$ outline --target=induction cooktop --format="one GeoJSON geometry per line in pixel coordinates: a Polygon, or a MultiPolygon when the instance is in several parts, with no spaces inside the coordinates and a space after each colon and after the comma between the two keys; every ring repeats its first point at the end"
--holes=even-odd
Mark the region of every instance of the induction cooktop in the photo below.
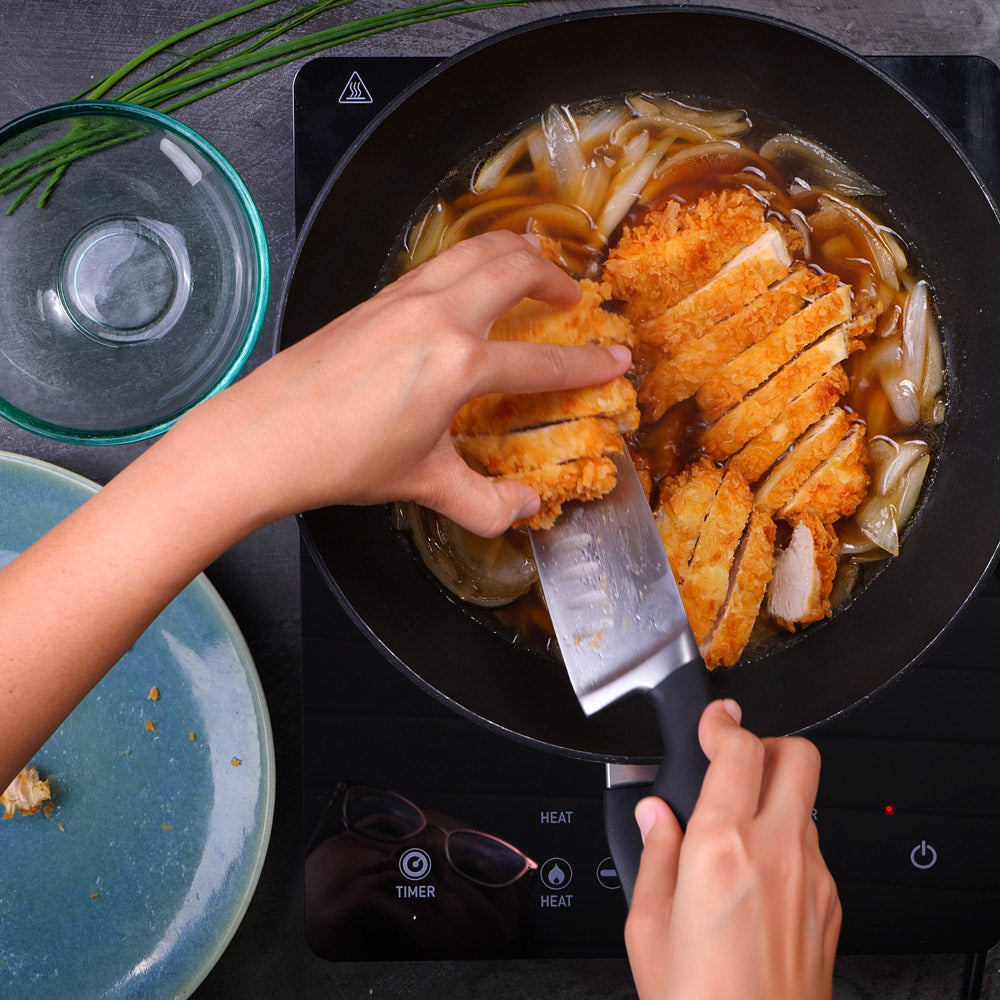
{"type": "MultiPolygon", "coordinates": [[[[514,743],[461,718],[400,675],[357,630],[303,550],[305,828],[312,845],[343,828],[341,781],[402,794],[430,818],[424,839],[390,843],[374,838],[309,871],[306,896],[319,915],[314,950],[332,960],[491,956],[587,958],[623,955],[624,904],[604,837],[602,813],[604,767],[514,743]],[[509,887],[489,890],[461,874],[442,852],[444,836],[434,828],[473,827],[515,845],[538,865],[509,887]],[[364,929],[337,937],[344,908],[364,929]]],[[[845,915],[840,947],[843,953],[983,953],[1000,938],[1000,734],[995,717],[1000,700],[1000,576],[995,573],[924,662],[874,698],[843,716],[806,731],[822,750],[824,765],[816,812],[823,851],[840,889],[845,915]]],[[[300,226],[335,164],[374,116],[436,60],[420,58],[332,56],[308,62],[296,79],[294,112],[296,204],[300,226]]],[[[1000,70],[985,58],[961,56],[897,56],[871,59],[921,98],[956,136],[996,198],[1000,188],[1000,70]]]]}

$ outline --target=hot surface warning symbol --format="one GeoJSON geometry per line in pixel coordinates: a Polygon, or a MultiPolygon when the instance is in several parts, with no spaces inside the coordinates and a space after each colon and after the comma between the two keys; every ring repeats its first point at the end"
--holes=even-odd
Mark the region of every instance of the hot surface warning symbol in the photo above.
{"type": "Polygon", "coordinates": [[[358,72],[353,71],[338,100],[339,104],[373,104],[373,99],[358,72]]]}

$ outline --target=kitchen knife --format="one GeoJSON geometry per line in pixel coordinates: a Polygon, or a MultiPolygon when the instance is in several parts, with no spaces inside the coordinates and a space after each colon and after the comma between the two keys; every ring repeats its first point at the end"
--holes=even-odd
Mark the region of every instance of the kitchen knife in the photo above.
{"type": "MultiPolygon", "coordinates": [[[[706,668],[699,654],[655,520],[628,451],[614,457],[617,470],[616,488],[599,500],[569,506],[551,529],[531,532],[531,541],[544,595],[569,677],[583,711],[589,716],[631,692],[643,691],[653,704],[664,743],[664,754],[651,790],[669,804],[684,827],[698,798],[707,763],[696,736],[701,712],[710,699],[706,668]]],[[[631,811],[637,795],[619,791],[628,803],[628,820],[623,821],[621,803],[605,801],[607,834],[622,885],[629,901],[641,846],[631,811]]],[[[609,782],[608,796],[617,794],[609,782]]]]}

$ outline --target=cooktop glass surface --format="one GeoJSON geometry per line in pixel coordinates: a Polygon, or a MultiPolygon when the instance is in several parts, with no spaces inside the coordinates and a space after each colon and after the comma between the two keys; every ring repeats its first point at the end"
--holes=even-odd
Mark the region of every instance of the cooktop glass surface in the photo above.
{"type": "MultiPolygon", "coordinates": [[[[306,892],[312,950],[331,961],[503,956],[590,958],[621,955],[625,909],[602,829],[603,765],[544,752],[503,738],[455,714],[396,671],[355,627],[303,550],[303,571],[306,892]]],[[[976,952],[991,946],[1000,935],[1000,746],[992,707],[1000,703],[1000,579],[995,574],[949,635],[922,665],[867,704],[808,733],[823,751],[824,767],[816,814],[825,855],[839,885],[846,912],[842,952],[976,952]]],[[[323,57],[304,66],[295,85],[295,171],[298,220],[301,225],[335,165],[375,114],[436,61],[427,59],[323,57]]],[[[1000,71],[984,58],[899,56],[872,60],[929,104],[958,138],[994,193],[1000,183],[1000,71]]]]}

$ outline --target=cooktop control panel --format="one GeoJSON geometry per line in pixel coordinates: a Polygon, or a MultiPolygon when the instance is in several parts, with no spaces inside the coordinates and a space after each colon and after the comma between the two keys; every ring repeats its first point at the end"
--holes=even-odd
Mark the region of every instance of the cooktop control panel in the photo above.
{"type": "MultiPolygon", "coordinates": [[[[596,957],[621,955],[625,908],[602,828],[603,764],[564,758],[505,738],[451,711],[402,675],[365,639],[340,607],[304,549],[303,572],[306,887],[311,947],[330,960],[486,957],[596,957]]],[[[807,733],[821,748],[824,766],[816,813],[823,851],[837,880],[845,909],[843,952],[983,952],[1000,938],[1000,734],[995,720],[1000,694],[1000,579],[995,572],[942,643],[923,662],[862,706],[807,733]]],[[[296,196],[300,225],[338,159],[377,113],[435,61],[426,59],[323,57],[304,66],[295,86],[296,196]]],[[[973,57],[898,57],[873,60],[926,101],[955,133],[994,192],[1000,184],[1000,71],[989,61],[973,57]]]]}

